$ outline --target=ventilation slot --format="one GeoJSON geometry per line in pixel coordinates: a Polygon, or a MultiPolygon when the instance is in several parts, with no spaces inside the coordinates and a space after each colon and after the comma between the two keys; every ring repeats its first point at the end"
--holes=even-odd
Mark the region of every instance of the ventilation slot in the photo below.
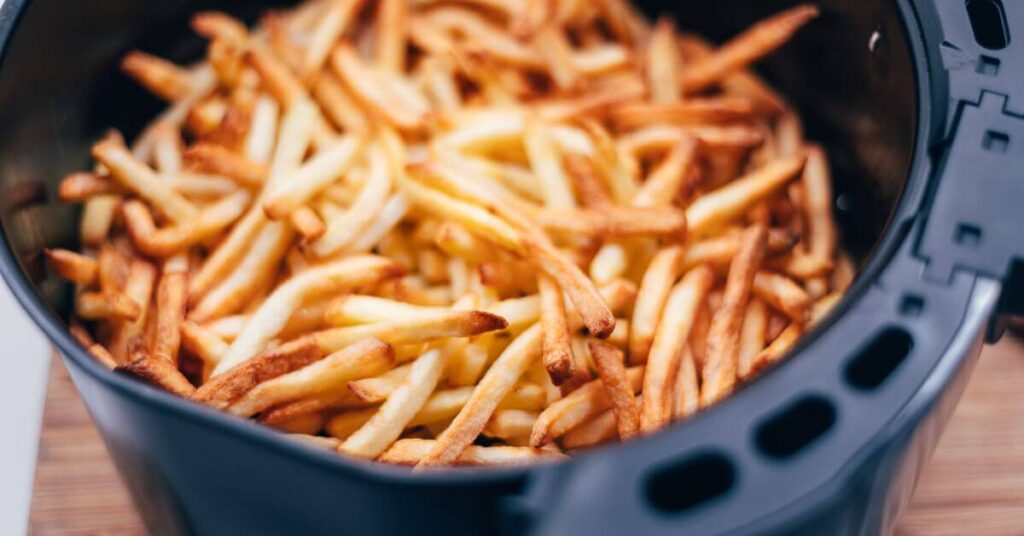
{"type": "Polygon", "coordinates": [[[966,7],[975,39],[978,44],[986,49],[997,50],[1005,48],[1009,43],[1010,37],[1004,9],[1001,0],[966,0],[966,7]]]}
{"type": "Polygon", "coordinates": [[[661,467],[648,477],[646,489],[648,499],[655,508],[666,513],[679,513],[706,503],[727,493],[735,484],[736,474],[733,464],[724,455],[713,452],[705,452],[661,467]]]}
{"type": "Polygon", "coordinates": [[[831,402],[819,396],[808,396],[790,405],[768,419],[756,429],[755,440],[758,449],[767,456],[778,459],[789,458],[807,447],[831,429],[836,421],[836,410],[831,402]]]}
{"type": "Polygon", "coordinates": [[[913,348],[913,340],[909,333],[902,328],[890,327],[877,334],[872,341],[859,352],[847,366],[845,372],[846,381],[855,388],[863,390],[872,390],[881,386],[903,361],[913,348]]]}

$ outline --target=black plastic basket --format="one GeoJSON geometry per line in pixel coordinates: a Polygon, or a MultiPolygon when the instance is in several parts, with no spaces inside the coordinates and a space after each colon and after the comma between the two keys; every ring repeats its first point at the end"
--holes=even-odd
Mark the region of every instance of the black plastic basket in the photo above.
{"type": "MultiPolygon", "coordinates": [[[[863,260],[859,279],[834,313],[795,348],[793,356],[716,407],[652,437],[594,451],[562,464],[490,471],[457,470],[413,476],[408,470],[351,461],[295,443],[276,433],[158,391],[102,369],[69,335],[61,315],[69,309],[67,289],[45,275],[41,247],[75,245],[78,213],[54,200],[57,178],[88,163],[88,144],[111,122],[130,135],[156,110],[156,103],[115,72],[117,58],[131,46],[181,60],[200,55],[200,43],[186,32],[188,13],[214,7],[252,17],[266,3],[123,0],[7,0],[0,9],[0,38],[4,59],[0,77],[0,219],[5,240],[0,252],[0,270],[22,304],[60,349],[95,422],[150,531],[161,534],[511,533],[564,534],[877,534],[890,532],[967,380],[982,341],[997,337],[1005,314],[1024,311],[1021,291],[1024,213],[1024,48],[1015,39],[1024,28],[1024,2],[991,0],[822,0],[823,16],[762,66],[764,74],[798,103],[814,138],[824,142],[835,167],[838,214],[846,246],[863,260]]],[[[650,12],[675,12],[681,24],[722,39],[793,2],[739,0],[714,2],[641,2],[650,12]]]]}

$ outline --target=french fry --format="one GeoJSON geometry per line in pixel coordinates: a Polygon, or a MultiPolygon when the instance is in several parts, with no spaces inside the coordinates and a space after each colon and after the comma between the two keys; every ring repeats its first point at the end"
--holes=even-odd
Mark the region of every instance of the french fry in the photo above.
{"type": "Polygon", "coordinates": [[[647,47],[646,64],[646,74],[651,93],[651,101],[656,104],[672,104],[681,100],[681,94],[679,82],[681,63],[677,41],[675,26],[671,18],[661,17],[656,24],[647,47]]]}
{"type": "Polygon", "coordinates": [[[419,318],[340,327],[310,333],[304,337],[310,339],[325,352],[331,352],[366,337],[375,337],[394,345],[399,345],[428,342],[438,339],[457,337],[468,337],[506,328],[508,323],[502,318],[484,311],[454,311],[426,316],[419,318]]]}
{"type": "Polygon", "coordinates": [[[184,154],[185,161],[191,169],[198,172],[215,174],[233,179],[243,186],[248,187],[259,186],[265,181],[268,170],[261,164],[252,161],[244,156],[234,152],[223,146],[206,142],[200,142],[189,147],[184,154]]]}
{"type": "Polygon", "coordinates": [[[176,101],[182,99],[190,93],[192,86],[189,74],[186,70],[160,58],[138,51],[133,51],[124,57],[121,64],[122,71],[157,96],[168,101],[176,101]]]}
{"type": "Polygon", "coordinates": [[[601,382],[605,390],[605,394],[611,404],[616,420],[619,438],[625,440],[633,437],[639,432],[640,418],[639,407],[636,402],[631,385],[628,380],[624,363],[624,354],[617,348],[606,342],[596,341],[588,341],[588,346],[601,382]]]}
{"type": "Polygon", "coordinates": [[[697,235],[704,233],[716,226],[721,225],[735,218],[746,209],[796,176],[804,166],[805,158],[802,154],[798,156],[778,159],[751,173],[729,184],[696,199],[686,210],[686,217],[690,232],[697,235]]]}
{"type": "Polygon", "coordinates": [[[691,93],[699,91],[713,85],[725,76],[745,67],[749,64],[766,55],[787,41],[808,21],[818,16],[819,10],[815,5],[800,5],[761,21],[734,38],[709,57],[694,65],[689,65],[682,78],[682,85],[684,92],[691,93]]]}
{"type": "MultiPolygon", "coordinates": [[[[526,447],[496,446],[486,447],[471,445],[464,450],[452,461],[452,465],[463,466],[490,466],[495,467],[524,465],[541,462],[551,462],[564,459],[564,455],[546,450],[526,447]]],[[[380,462],[398,465],[420,465],[427,455],[437,448],[437,440],[419,439],[408,438],[398,440],[376,459],[380,462]]]]}
{"type": "Polygon", "coordinates": [[[401,275],[403,270],[389,260],[374,256],[358,256],[327,264],[307,271],[289,280],[274,291],[247,323],[245,329],[233,342],[228,352],[214,370],[212,375],[220,374],[252,357],[273,337],[281,331],[294,310],[300,306],[302,301],[312,294],[324,294],[357,288],[401,275]]]}
{"type": "Polygon", "coordinates": [[[757,270],[765,251],[766,228],[761,225],[755,225],[744,231],[741,247],[730,267],[721,304],[712,317],[707,341],[706,356],[702,374],[701,406],[706,407],[712,405],[731,392],[737,379],[737,354],[743,317],[757,270]]]}
{"type": "Polygon", "coordinates": [[[158,177],[155,172],[134,157],[123,145],[109,139],[101,141],[93,146],[93,156],[111,171],[111,176],[127,189],[131,190],[150,203],[163,214],[175,222],[185,222],[198,216],[198,209],[158,177]]]}
{"type": "Polygon", "coordinates": [[[538,278],[538,286],[540,298],[540,321],[543,333],[542,344],[542,354],[544,365],[554,385],[560,385],[571,378],[574,374],[574,361],[564,303],[560,287],[549,277],[541,274],[538,278]]]}
{"type": "Polygon", "coordinates": [[[738,358],[738,373],[741,378],[749,377],[754,366],[756,357],[765,347],[767,343],[766,336],[769,312],[764,302],[755,297],[749,301],[743,320],[739,341],[738,358]]]}
{"type": "Polygon", "coordinates": [[[149,306],[153,292],[156,278],[156,268],[149,262],[137,258],[131,260],[129,271],[123,287],[123,292],[126,297],[140,306],[139,313],[134,318],[122,320],[115,323],[113,334],[109,343],[111,353],[119,363],[125,362],[128,358],[129,345],[137,338],[144,334],[149,315],[149,306]]]}
{"type": "Polygon", "coordinates": [[[263,206],[267,216],[273,219],[281,218],[289,214],[346,172],[360,152],[362,143],[359,139],[351,136],[341,139],[328,149],[319,153],[299,169],[288,181],[277,184],[269,190],[263,206]]]}
{"type": "Polygon", "coordinates": [[[803,331],[802,327],[796,323],[792,323],[785,329],[763,350],[759,354],[755,356],[745,376],[740,376],[740,379],[747,380],[754,376],[766,368],[780,360],[798,340],[803,331]]]}
{"type": "Polygon", "coordinates": [[[300,68],[301,77],[306,80],[312,80],[326,61],[337,40],[354,20],[366,2],[360,0],[335,1],[319,19],[311,33],[310,40],[305,49],[300,68]]]}
{"type": "Polygon", "coordinates": [[[99,264],[95,259],[72,251],[61,249],[52,249],[46,248],[44,253],[51,268],[61,279],[86,287],[93,285],[98,279],[99,264]]]}
{"type": "Polygon", "coordinates": [[[661,248],[648,265],[641,282],[634,306],[629,339],[629,362],[634,365],[645,362],[655,335],[665,303],[680,272],[684,251],[680,245],[661,248]]]}
{"type": "Polygon", "coordinates": [[[87,201],[97,196],[104,196],[110,194],[124,194],[123,190],[113,181],[109,177],[90,172],[79,172],[67,175],[60,183],[58,190],[58,198],[64,202],[70,202],[87,201]]]}
{"type": "Polygon", "coordinates": [[[360,59],[356,51],[348,45],[342,45],[332,53],[331,62],[334,72],[358,100],[364,106],[396,128],[407,131],[417,130],[422,127],[424,119],[430,110],[429,101],[416,88],[403,79],[379,68],[368,65],[360,59]]]}
{"type": "Polygon", "coordinates": [[[370,170],[365,184],[355,200],[344,215],[331,221],[325,234],[312,244],[312,249],[318,256],[326,256],[343,249],[356,240],[358,233],[367,227],[386,202],[392,187],[391,174],[388,169],[384,150],[375,146],[369,149],[370,170]]]}
{"type": "Polygon", "coordinates": [[[136,200],[127,201],[122,206],[122,214],[126,230],[134,245],[140,252],[153,257],[169,257],[215,236],[242,216],[249,204],[252,195],[245,191],[239,191],[201,211],[196,219],[181,222],[171,226],[157,229],[147,206],[143,203],[136,200]]]}
{"type": "Polygon", "coordinates": [[[398,73],[404,72],[406,61],[406,51],[407,45],[405,31],[409,8],[405,0],[384,0],[379,3],[377,14],[377,22],[379,29],[375,51],[377,63],[387,70],[398,73]]]}
{"type": "Polygon", "coordinates": [[[749,99],[737,97],[726,97],[702,97],[689,99],[684,102],[672,103],[653,103],[635,102],[621,105],[611,112],[611,121],[620,130],[631,130],[655,123],[674,125],[681,127],[705,125],[716,123],[729,123],[750,120],[756,112],[753,102],[749,99]]]}
{"type": "Polygon", "coordinates": [[[668,425],[673,415],[673,389],[679,369],[681,356],[700,306],[714,282],[715,276],[710,268],[702,266],[689,271],[673,289],[667,299],[647,359],[643,382],[643,402],[640,415],[640,432],[648,435],[668,425]]]}
{"type": "Polygon", "coordinates": [[[413,364],[406,379],[388,398],[373,417],[358,430],[348,437],[339,448],[339,453],[368,458],[375,458],[385,451],[401,434],[407,423],[417,414],[427,401],[440,379],[445,366],[444,354],[437,350],[431,350],[419,357],[413,364]]]}
{"type": "Polygon", "coordinates": [[[686,345],[683,349],[673,388],[673,419],[680,420],[687,418],[697,412],[699,408],[700,396],[698,381],[698,370],[690,346],[686,345]]]}
{"type": "Polygon", "coordinates": [[[156,292],[156,312],[154,337],[151,348],[151,353],[154,358],[166,360],[171,363],[177,365],[179,360],[178,354],[181,344],[182,325],[185,319],[187,300],[187,263],[185,257],[178,257],[164,262],[163,271],[156,292]]]}
{"type": "Polygon", "coordinates": [[[516,409],[499,409],[492,416],[485,427],[482,434],[488,437],[501,439],[512,442],[528,437],[539,413],[516,409]]]}
{"type": "Polygon", "coordinates": [[[526,120],[523,138],[523,142],[532,168],[539,181],[546,205],[551,207],[566,208],[576,207],[576,201],[567,176],[561,165],[561,157],[557,152],[556,145],[552,142],[549,127],[540,118],[532,117],[526,120]]]}
{"type": "Polygon", "coordinates": [[[142,311],[140,304],[131,298],[120,292],[107,291],[109,292],[83,292],[76,297],[75,314],[81,318],[88,320],[98,320],[103,319],[132,321],[139,317],[142,311]]]}
{"type": "Polygon", "coordinates": [[[562,91],[571,91],[579,86],[583,82],[573,60],[572,47],[565,34],[552,24],[548,24],[543,26],[535,36],[533,43],[538,52],[548,65],[548,73],[558,89],[562,91]]]}
{"type": "Polygon", "coordinates": [[[633,207],[650,207],[670,205],[683,188],[696,155],[697,143],[694,138],[684,136],[674,145],[660,165],[655,169],[640,188],[632,200],[633,207]]]}
{"type": "Polygon", "coordinates": [[[231,404],[227,409],[230,413],[248,417],[276,405],[303,397],[318,394],[346,384],[350,381],[382,372],[394,363],[394,354],[391,346],[376,339],[371,338],[349,346],[301,368],[258,384],[231,404]]]}
{"type": "Polygon", "coordinates": [[[338,326],[379,322],[411,321],[429,318],[434,315],[443,315],[450,311],[447,307],[439,307],[421,306],[373,296],[355,295],[346,295],[333,300],[327,308],[324,314],[324,320],[329,324],[338,326]]]}
{"type": "Polygon", "coordinates": [[[617,418],[615,412],[609,409],[575,427],[564,434],[561,440],[562,447],[569,450],[576,450],[591,447],[611,441],[618,438],[617,418]]]}
{"type": "MultiPolygon", "coordinates": [[[[568,395],[550,404],[538,417],[530,436],[530,446],[539,447],[555,440],[592,417],[611,407],[612,403],[605,394],[605,388],[601,380],[594,380],[580,387],[568,395]]],[[[626,378],[634,393],[640,390],[644,373],[642,367],[634,367],[626,370],[626,378]]]]}
{"type": "Polygon", "coordinates": [[[190,352],[201,359],[205,364],[211,368],[221,361],[229,347],[227,343],[201,326],[186,319],[181,326],[181,344],[190,352]]]}
{"type": "Polygon", "coordinates": [[[777,310],[784,313],[796,322],[802,324],[807,322],[811,298],[797,283],[786,277],[772,272],[759,271],[754,277],[752,290],[760,298],[777,310]]]}
{"type": "Polygon", "coordinates": [[[411,364],[406,364],[390,370],[379,376],[357,380],[348,383],[348,389],[357,401],[366,404],[378,403],[385,400],[408,378],[411,368],[411,364]]]}
{"type": "Polygon", "coordinates": [[[181,397],[189,397],[195,392],[195,388],[181,373],[172,362],[152,356],[144,354],[125,364],[118,365],[113,371],[133,376],[144,382],[167,391],[181,397]]]}

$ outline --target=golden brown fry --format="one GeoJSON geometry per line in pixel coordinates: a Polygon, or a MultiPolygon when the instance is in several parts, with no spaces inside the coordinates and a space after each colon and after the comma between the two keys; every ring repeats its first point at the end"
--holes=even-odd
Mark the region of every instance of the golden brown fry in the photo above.
{"type": "Polygon", "coordinates": [[[78,317],[88,320],[117,320],[132,321],[139,317],[142,311],[139,303],[122,293],[113,291],[105,292],[83,292],[76,297],[75,312],[78,317]]]}
{"type": "Polygon", "coordinates": [[[619,438],[623,440],[630,439],[638,433],[640,424],[640,411],[633,394],[633,390],[627,378],[624,363],[624,354],[617,348],[606,342],[588,340],[588,346],[601,382],[604,387],[606,396],[609,400],[616,418],[619,438]]]}
{"type": "Polygon", "coordinates": [[[752,26],[724,45],[710,56],[693,65],[688,65],[682,77],[682,87],[684,92],[693,93],[704,89],[716,83],[726,76],[743,68],[771,52],[786,42],[808,21],[818,16],[819,10],[816,6],[804,4],[777,14],[752,26]]]}
{"type": "Polygon", "coordinates": [[[563,448],[571,450],[581,449],[596,446],[618,438],[618,429],[616,413],[612,410],[607,410],[575,427],[564,434],[560,442],[563,448]]]}
{"type": "Polygon", "coordinates": [[[376,47],[376,60],[379,65],[392,72],[401,73],[405,71],[407,45],[406,38],[406,26],[409,9],[408,3],[404,0],[382,0],[379,4],[377,10],[377,23],[378,31],[376,47]]]}
{"type": "Polygon", "coordinates": [[[647,46],[647,54],[645,59],[646,69],[646,74],[651,93],[651,101],[655,104],[672,104],[681,100],[681,93],[679,81],[682,60],[679,53],[675,25],[671,18],[662,16],[658,20],[647,46]]]}
{"type": "Polygon", "coordinates": [[[696,413],[699,408],[700,394],[698,382],[698,371],[691,348],[687,345],[683,348],[678,369],[673,388],[673,419],[678,420],[684,419],[696,413]]]}
{"type": "Polygon", "coordinates": [[[574,374],[574,361],[564,303],[561,288],[548,276],[541,274],[538,278],[538,286],[540,298],[540,321],[543,333],[542,344],[542,353],[544,365],[553,383],[557,386],[569,380],[574,374]]]}
{"type": "Polygon", "coordinates": [[[731,393],[737,378],[737,354],[743,318],[755,276],[765,251],[766,228],[762,225],[755,225],[744,231],[740,249],[731,264],[721,304],[715,312],[712,318],[707,341],[706,356],[702,372],[701,406],[706,407],[712,405],[731,393]]]}
{"type": "Polygon", "coordinates": [[[138,51],[132,51],[123,58],[120,69],[157,96],[168,101],[174,101],[182,99],[192,91],[192,85],[188,71],[163,59],[138,51]]]}
{"type": "Polygon", "coordinates": [[[184,221],[168,227],[157,229],[147,206],[139,201],[133,199],[122,204],[122,215],[126,230],[134,245],[140,252],[153,257],[168,257],[215,236],[238,219],[245,211],[251,199],[251,195],[245,191],[240,191],[227,197],[203,210],[196,219],[184,221]]]}
{"type": "MultiPolygon", "coordinates": [[[[606,395],[605,387],[601,380],[594,380],[580,387],[568,395],[550,404],[538,417],[530,436],[530,445],[536,447],[549,443],[594,416],[611,407],[612,403],[606,395]]],[[[626,377],[630,386],[634,393],[640,390],[644,373],[642,367],[634,367],[626,370],[626,377]]]]}
{"type": "Polygon", "coordinates": [[[673,387],[676,382],[681,356],[700,306],[715,280],[714,272],[708,266],[702,266],[689,271],[674,288],[667,298],[647,360],[643,383],[644,396],[640,417],[640,432],[650,434],[668,425],[673,415],[673,387]]]}
{"type": "Polygon", "coordinates": [[[704,125],[719,123],[727,123],[752,119],[756,111],[751,99],[722,96],[694,98],[678,103],[650,103],[636,102],[620,105],[611,111],[611,120],[617,129],[625,131],[644,127],[653,123],[662,123],[681,126],[704,125]]]}
{"type": "Polygon", "coordinates": [[[181,333],[186,311],[187,299],[187,264],[184,257],[178,257],[165,262],[162,275],[156,289],[156,307],[155,330],[151,348],[151,353],[154,358],[166,360],[173,364],[177,365],[179,358],[179,350],[181,343],[181,333]]]}
{"type": "Polygon", "coordinates": [[[309,42],[306,46],[299,71],[302,78],[308,81],[313,80],[326,61],[332,49],[350,24],[354,21],[359,12],[365,4],[365,0],[346,0],[342,1],[334,1],[322,16],[318,20],[309,38],[309,42]]]}
{"type": "Polygon", "coordinates": [[[760,352],[753,360],[748,370],[746,375],[740,377],[741,380],[748,380],[766,368],[780,360],[796,342],[803,333],[802,327],[796,323],[792,323],[775,338],[770,345],[760,352]]]}
{"type": "Polygon", "coordinates": [[[329,148],[318,153],[294,173],[294,175],[269,189],[263,207],[268,217],[275,219],[282,218],[301,206],[347,171],[361,151],[362,141],[354,136],[346,136],[336,142],[329,148]]]}
{"type": "Polygon", "coordinates": [[[769,310],[763,301],[755,297],[750,299],[744,316],[740,335],[738,353],[738,373],[741,378],[749,377],[755,364],[755,358],[765,347],[767,343],[766,339],[769,316],[769,310]]]}
{"type": "Polygon", "coordinates": [[[343,386],[352,380],[382,372],[394,363],[394,353],[391,346],[376,339],[370,338],[348,346],[320,360],[315,361],[301,368],[258,384],[231,404],[227,409],[230,413],[248,417],[279,404],[308,396],[316,395],[343,386]]]}
{"type": "Polygon", "coordinates": [[[801,325],[807,321],[812,298],[794,281],[780,274],[770,272],[760,271],[754,277],[752,290],[760,298],[777,310],[782,312],[801,325]]]}
{"type": "Polygon", "coordinates": [[[638,207],[651,207],[671,205],[679,193],[688,189],[684,187],[695,159],[697,148],[697,141],[692,137],[684,136],[675,144],[661,163],[650,175],[633,198],[632,205],[638,207]]]}
{"type": "Polygon", "coordinates": [[[102,196],[106,194],[124,194],[123,190],[108,176],[87,172],[80,172],[67,175],[60,183],[58,190],[58,196],[61,201],[66,202],[86,201],[96,196],[102,196]]]}
{"type": "Polygon", "coordinates": [[[92,258],[69,250],[48,248],[43,250],[50,266],[59,277],[67,281],[86,287],[93,285],[97,281],[99,268],[98,262],[92,258]]]}
{"type": "Polygon", "coordinates": [[[533,44],[537,51],[544,59],[548,66],[548,73],[558,89],[564,92],[573,90],[583,83],[573,59],[572,52],[572,46],[565,34],[553,24],[545,24],[535,36],[533,44]]]}
{"type": "Polygon", "coordinates": [[[249,160],[244,156],[234,152],[224,146],[206,142],[200,142],[188,148],[184,154],[184,159],[191,169],[198,172],[215,174],[233,179],[243,186],[249,187],[261,185],[266,180],[267,170],[263,165],[249,160]]]}
{"type": "Polygon", "coordinates": [[[691,233],[700,235],[737,217],[746,209],[796,176],[803,167],[806,157],[802,154],[798,156],[778,159],[751,173],[734,181],[727,185],[697,198],[686,210],[686,217],[691,233]]]}
{"type": "Polygon", "coordinates": [[[181,373],[174,364],[167,360],[148,355],[142,352],[140,356],[125,364],[117,366],[113,371],[136,377],[144,382],[163,389],[178,396],[188,398],[197,390],[181,373]]]}

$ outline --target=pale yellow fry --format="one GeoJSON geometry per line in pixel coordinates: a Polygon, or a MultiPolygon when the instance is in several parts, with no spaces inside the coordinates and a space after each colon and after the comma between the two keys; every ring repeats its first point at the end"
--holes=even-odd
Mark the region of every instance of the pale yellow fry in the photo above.
{"type": "Polygon", "coordinates": [[[245,328],[233,342],[229,351],[214,370],[213,375],[219,374],[247,360],[258,353],[285,325],[294,310],[301,306],[303,300],[311,295],[343,291],[357,288],[399,275],[403,270],[388,259],[375,256],[357,256],[310,269],[290,279],[276,289],[250,318],[245,328]]]}
{"type": "Polygon", "coordinates": [[[537,417],[537,412],[515,409],[499,409],[490,418],[482,433],[484,436],[511,441],[519,440],[528,436],[537,417]]]}
{"type": "Polygon", "coordinates": [[[133,156],[122,144],[110,139],[105,139],[93,146],[93,156],[109,170],[113,178],[123,186],[137,194],[174,222],[183,222],[197,217],[199,212],[197,208],[158,176],[154,171],[133,156]]]}
{"type": "Polygon", "coordinates": [[[531,166],[539,181],[546,205],[552,207],[571,208],[576,206],[576,200],[571,188],[571,184],[561,164],[561,158],[549,132],[549,126],[540,119],[535,117],[531,117],[526,120],[523,136],[523,143],[531,166]]]}
{"type": "Polygon", "coordinates": [[[678,372],[680,358],[700,307],[715,280],[714,272],[710,267],[702,266],[689,271],[674,288],[667,298],[648,357],[643,384],[644,399],[641,409],[640,432],[650,434],[668,425],[673,415],[673,388],[678,372]]]}
{"type": "Polygon", "coordinates": [[[802,326],[796,323],[793,323],[788,326],[763,350],[755,357],[745,376],[739,376],[743,380],[748,380],[769,366],[779,361],[792,347],[799,339],[803,332],[802,326]]]}
{"type": "Polygon", "coordinates": [[[651,95],[651,101],[656,104],[671,104],[681,100],[681,89],[679,80],[682,61],[680,57],[675,28],[672,19],[664,16],[659,18],[647,46],[647,54],[645,60],[647,77],[651,95]]]}
{"type": "Polygon", "coordinates": [[[470,399],[455,418],[451,424],[438,438],[437,442],[426,455],[416,464],[423,467],[453,464],[482,431],[499,403],[508,393],[519,379],[540,355],[541,349],[542,329],[538,323],[522,333],[509,345],[488,370],[477,386],[470,399]]]}
{"type": "Polygon", "coordinates": [[[258,384],[228,407],[228,411],[236,415],[248,417],[282,403],[344,387],[350,381],[382,372],[394,363],[394,354],[391,346],[376,339],[371,338],[359,342],[299,369],[258,384]]]}
{"type": "Polygon", "coordinates": [[[421,356],[413,363],[407,379],[388,398],[373,417],[364,425],[347,439],[339,448],[339,452],[350,455],[374,459],[399,437],[407,424],[417,414],[427,401],[439,381],[445,366],[444,354],[437,350],[431,350],[421,356]]]}
{"type": "Polygon", "coordinates": [[[329,221],[327,232],[312,244],[312,251],[319,256],[327,256],[345,248],[357,239],[362,231],[370,224],[386,202],[392,187],[392,174],[388,171],[387,156],[379,146],[374,145],[368,149],[369,171],[366,181],[355,200],[342,216],[329,221]]]}
{"type": "Polygon", "coordinates": [[[361,150],[362,140],[354,136],[345,136],[328,149],[320,152],[285,181],[276,182],[268,193],[263,203],[264,210],[269,217],[276,219],[286,216],[342,176],[355,161],[361,150]]]}
{"type": "Polygon", "coordinates": [[[450,310],[444,307],[422,306],[380,297],[361,295],[346,295],[335,299],[328,307],[324,317],[326,323],[337,326],[356,324],[413,320],[428,318],[433,315],[444,314],[450,310]]]}
{"type": "Polygon", "coordinates": [[[645,362],[656,333],[665,303],[674,285],[680,274],[684,250],[682,246],[675,245],[662,248],[651,260],[642,278],[634,305],[629,337],[629,360],[632,365],[645,362]]]}
{"type": "Polygon", "coordinates": [[[348,389],[359,402],[366,404],[378,403],[385,400],[408,378],[412,364],[406,364],[390,370],[378,376],[353,381],[348,383],[348,389]]]}
{"type": "Polygon", "coordinates": [[[315,332],[308,335],[323,352],[335,351],[366,337],[375,337],[394,345],[421,343],[449,337],[467,337],[506,328],[507,324],[504,319],[493,314],[481,311],[460,311],[453,310],[440,314],[435,314],[418,318],[400,321],[392,321],[341,327],[315,332]]]}
{"type": "Polygon", "coordinates": [[[338,40],[354,20],[365,3],[365,0],[335,0],[322,16],[318,20],[315,27],[311,33],[302,60],[300,72],[302,77],[307,80],[312,80],[321,69],[326,61],[332,49],[338,40]]]}

